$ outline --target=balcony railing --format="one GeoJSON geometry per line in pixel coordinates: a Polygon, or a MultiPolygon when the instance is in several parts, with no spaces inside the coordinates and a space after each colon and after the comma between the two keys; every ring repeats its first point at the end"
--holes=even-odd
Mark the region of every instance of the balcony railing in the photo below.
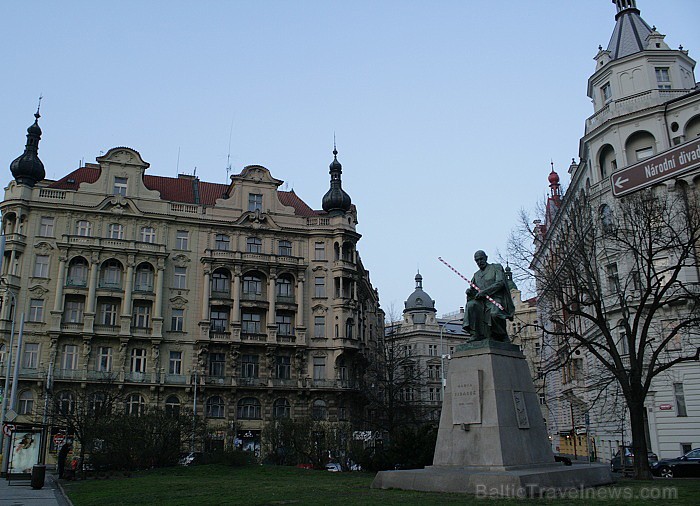
{"type": "Polygon", "coordinates": [[[267,335],[262,333],[256,333],[242,332],[241,335],[241,339],[243,340],[256,341],[262,341],[262,342],[266,341],[267,337],[267,335]]]}
{"type": "Polygon", "coordinates": [[[263,293],[258,293],[244,292],[240,295],[242,300],[253,301],[266,301],[266,295],[263,293]]]}
{"type": "Polygon", "coordinates": [[[147,382],[151,382],[152,378],[152,374],[145,372],[126,372],[125,375],[125,381],[130,382],[143,383],[147,382]]]}
{"type": "Polygon", "coordinates": [[[120,290],[121,288],[121,282],[119,281],[110,281],[100,280],[98,284],[98,288],[112,290],[120,290]]]}
{"type": "Polygon", "coordinates": [[[289,304],[294,304],[295,302],[295,297],[292,295],[277,295],[276,300],[278,303],[289,304]]]}
{"type": "Polygon", "coordinates": [[[68,287],[86,287],[87,285],[87,280],[85,277],[84,279],[78,278],[68,278],[67,277],[65,286],[68,287]]]}
{"type": "Polygon", "coordinates": [[[164,374],[164,382],[167,384],[186,384],[188,379],[187,376],[183,375],[173,374],[164,374]]]}
{"type": "Polygon", "coordinates": [[[81,379],[84,371],[77,369],[58,369],[54,371],[54,378],[58,380],[74,380],[81,379]]]}
{"type": "Polygon", "coordinates": [[[154,291],[154,287],[152,283],[150,284],[136,284],[134,288],[134,291],[139,292],[152,292],[154,291]]]}

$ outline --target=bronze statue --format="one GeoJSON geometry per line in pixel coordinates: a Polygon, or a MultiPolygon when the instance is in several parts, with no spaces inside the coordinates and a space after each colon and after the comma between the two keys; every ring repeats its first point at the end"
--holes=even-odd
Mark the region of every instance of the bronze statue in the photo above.
{"type": "Polygon", "coordinates": [[[509,342],[506,321],[513,319],[515,309],[506,280],[505,272],[502,266],[496,263],[488,264],[486,252],[479,250],[474,254],[474,258],[479,268],[470,282],[470,288],[466,291],[467,303],[463,323],[463,327],[466,332],[473,336],[472,341],[490,339],[503,342],[509,342]]]}

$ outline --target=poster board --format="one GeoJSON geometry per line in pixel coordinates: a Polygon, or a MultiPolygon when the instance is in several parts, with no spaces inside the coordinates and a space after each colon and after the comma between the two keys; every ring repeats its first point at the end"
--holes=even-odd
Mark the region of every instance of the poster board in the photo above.
{"type": "Polygon", "coordinates": [[[8,474],[13,475],[31,475],[32,467],[40,462],[42,437],[42,432],[34,430],[21,430],[16,430],[12,433],[11,442],[10,455],[8,465],[8,474]]]}

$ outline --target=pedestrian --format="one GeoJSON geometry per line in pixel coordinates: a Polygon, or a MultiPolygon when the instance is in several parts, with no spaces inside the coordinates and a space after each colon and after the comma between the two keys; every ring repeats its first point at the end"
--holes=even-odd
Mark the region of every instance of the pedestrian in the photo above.
{"type": "Polygon", "coordinates": [[[72,444],[70,440],[67,440],[65,444],[60,448],[58,455],[58,460],[57,464],[58,468],[58,476],[61,480],[64,476],[66,461],[68,455],[72,449],[72,444]]]}

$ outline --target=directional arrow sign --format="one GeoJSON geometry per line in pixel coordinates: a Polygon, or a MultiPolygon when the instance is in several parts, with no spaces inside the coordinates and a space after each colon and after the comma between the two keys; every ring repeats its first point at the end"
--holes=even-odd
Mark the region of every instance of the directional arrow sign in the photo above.
{"type": "Polygon", "coordinates": [[[675,147],[660,154],[643,160],[618,171],[611,175],[611,184],[614,197],[618,197],[665,180],[694,168],[700,167],[700,137],[675,147]]]}

